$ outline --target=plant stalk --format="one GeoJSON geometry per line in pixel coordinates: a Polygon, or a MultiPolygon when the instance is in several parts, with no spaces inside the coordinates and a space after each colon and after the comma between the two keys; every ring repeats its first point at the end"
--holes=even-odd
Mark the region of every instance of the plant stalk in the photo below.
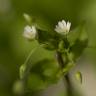
{"type": "MultiPolygon", "coordinates": [[[[73,93],[73,89],[70,78],[69,73],[67,73],[64,77],[64,84],[66,82],[67,95],[68,96],[74,96],[73,93]]],[[[59,65],[62,70],[65,66],[66,66],[63,60],[62,55],[61,53],[57,51],[56,54],[56,58],[59,65]]]]}

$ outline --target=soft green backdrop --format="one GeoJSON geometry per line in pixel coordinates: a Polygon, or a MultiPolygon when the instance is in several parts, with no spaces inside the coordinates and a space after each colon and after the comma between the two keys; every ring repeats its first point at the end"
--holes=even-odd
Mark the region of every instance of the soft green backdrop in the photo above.
{"type": "MultiPolygon", "coordinates": [[[[36,43],[29,42],[23,38],[22,33],[23,33],[23,29],[26,24],[26,23],[23,17],[23,13],[27,13],[32,16],[36,17],[39,23],[45,28],[48,26],[49,29],[54,28],[58,21],[63,19],[68,20],[72,23],[72,29],[74,29],[76,27],[84,20],[88,21],[88,26],[89,26],[88,30],[89,38],[89,45],[93,47],[96,47],[96,11],[96,0],[0,0],[0,96],[13,96],[12,88],[13,84],[19,77],[19,69],[20,65],[24,63],[24,61],[28,54],[31,50],[33,48],[36,46],[36,43]]],[[[95,56],[96,50],[95,48],[88,48],[87,50],[87,54],[88,52],[93,54],[93,52],[95,56]]]]}

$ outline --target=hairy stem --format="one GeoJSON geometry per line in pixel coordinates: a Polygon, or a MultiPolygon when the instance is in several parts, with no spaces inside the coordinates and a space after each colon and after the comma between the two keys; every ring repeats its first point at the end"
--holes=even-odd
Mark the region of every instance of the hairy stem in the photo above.
{"type": "MultiPolygon", "coordinates": [[[[75,96],[73,94],[73,90],[72,85],[70,79],[69,73],[64,76],[64,81],[66,81],[67,94],[67,96],[75,96]]],[[[57,51],[56,54],[56,58],[60,67],[61,67],[61,69],[65,67],[66,65],[64,63],[61,53],[57,51]]]]}

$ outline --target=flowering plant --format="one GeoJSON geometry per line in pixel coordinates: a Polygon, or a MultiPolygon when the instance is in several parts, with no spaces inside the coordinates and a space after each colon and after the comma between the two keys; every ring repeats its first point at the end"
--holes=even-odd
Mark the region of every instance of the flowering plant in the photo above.
{"type": "MultiPolygon", "coordinates": [[[[73,30],[70,30],[71,26],[71,24],[69,21],[67,22],[64,20],[58,22],[58,25],[51,30],[53,31],[46,30],[42,27],[35,21],[36,22],[31,22],[33,21],[29,15],[28,14],[24,14],[24,17],[26,21],[27,21],[29,25],[25,26],[23,36],[27,39],[31,41],[36,41],[38,44],[37,48],[36,48],[30,52],[30,53],[24,64],[20,66],[20,80],[23,82],[24,90],[30,90],[33,92],[37,90],[39,91],[40,90],[44,89],[51,84],[57,83],[62,77],[65,78],[67,85],[68,91],[67,95],[70,96],[70,95],[72,96],[73,92],[69,89],[72,87],[69,74],[70,74],[70,70],[76,66],[76,64],[80,57],[83,53],[84,49],[87,47],[88,39],[85,27],[85,23],[82,24],[77,28],[73,30]],[[38,54],[38,58],[35,58],[36,54],[38,54]],[[46,55],[47,54],[49,55],[46,55]]],[[[80,71],[76,72],[76,77],[82,84],[82,75],[80,71]]]]}

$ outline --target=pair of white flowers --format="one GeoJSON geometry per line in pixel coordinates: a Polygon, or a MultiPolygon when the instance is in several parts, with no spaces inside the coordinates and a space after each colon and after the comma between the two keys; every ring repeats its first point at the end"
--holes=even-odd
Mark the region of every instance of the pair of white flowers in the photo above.
{"type": "MultiPolygon", "coordinates": [[[[65,22],[65,20],[61,20],[63,21],[59,21],[58,24],[59,25],[56,25],[55,31],[60,34],[63,35],[67,35],[68,34],[70,30],[71,24],[70,22],[65,22]]],[[[32,40],[35,39],[37,35],[37,31],[35,26],[31,26],[27,25],[24,29],[24,34],[23,34],[25,38],[30,39],[28,40],[32,40]]]]}

